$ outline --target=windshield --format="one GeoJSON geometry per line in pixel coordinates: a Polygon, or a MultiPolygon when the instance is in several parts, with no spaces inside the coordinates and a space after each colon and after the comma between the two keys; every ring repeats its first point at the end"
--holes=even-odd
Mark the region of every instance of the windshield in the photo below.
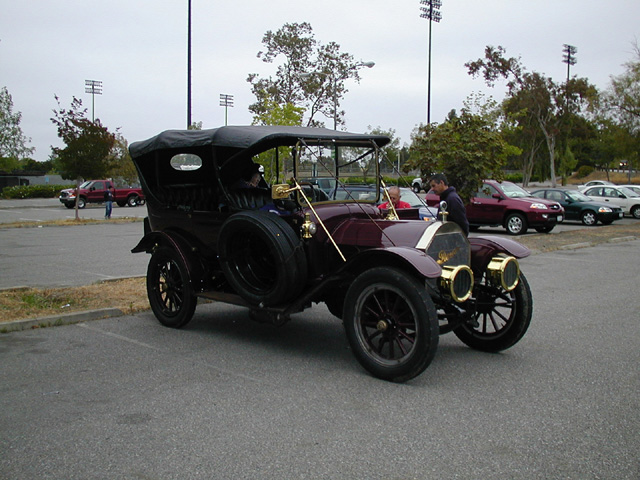
{"type": "Polygon", "coordinates": [[[580,202],[589,202],[592,200],[591,199],[582,193],[577,191],[565,191],[566,195],[573,201],[580,202]]]}
{"type": "Polygon", "coordinates": [[[507,197],[514,198],[519,198],[530,197],[531,195],[530,193],[518,186],[510,182],[504,182],[500,185],[502,190],[507,197]]]}
{"type": "Polygon", "coordinates": [[[84,189],[88,188],[88,186],[93,182],[91,181],[86,181],[82,183],[79,188],[84,189]]]}
{"type": "Polygon", "coordinates": [[[316,196],[316,201],[337,200],[345,200],[377,201],[379,189],[377,177],[378,170],[376,149],[371,146],[337,146],[333,143],[323,145],[299,145],[299,153],[296,157],[295,173],[296,179],[300,182],[309,183],[326,194],[327,199],[322,195],[316,196]],[[357,195],[349,195],[357,190],[357,195]],[[355,187],[356,182],[361,189],[355,187]]]}

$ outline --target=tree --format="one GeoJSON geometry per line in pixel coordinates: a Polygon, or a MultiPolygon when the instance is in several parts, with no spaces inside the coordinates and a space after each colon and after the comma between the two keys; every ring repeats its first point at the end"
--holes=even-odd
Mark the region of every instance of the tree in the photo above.
{"type": "MultiPolygon", "coordinates": [[[[73,97],[70,109],[64,109],[60,107],[59,97],[55,96],[59,109],[53,111],[55,116],[50,119],[57,126],[58,137],[62,139],[66,146],[64,148],[52,147],[52,151],[59,166],[62,177],[66,179],[76,179],[78,188],[83,179],[107,177],[113,167],[113,159],[110,155],[115,142],[115,135],[109,132],[106,127],[102,126],[99,119],[92,122],[86,118],[87,108],[83,109],[81,100],[73,97]]],[[[79,219],[78,210],[76,201],[76,219],[79,219]]]]}
{"type": "Polygon", "coordinates": [[[284,57],[284,62],[277,67],[275,77],[261,78],[255,73],[249,74],[247,80],[257,101],[248,108],[257,118],[268,114],[273,105],[302,107],[308,115],[306,126],[318,126],[323,124],[316,119],[316,115],[321,114],[328,118],[334,119],[336,127],[344,122],[344,112],[339,109],[340,101],[347,91],[345,81],[349,79],[360,81],[358,69],[364,65],[355,61],[353,56],[340,51],[340,46],[334,42],[324,45],[315,40],[310,23],[287,23],[276,32],[268,31],[263,38],[263,43],[267,50],[258,52],[257,56],[267,63],[273,63],[278,57],[284,57]]]}
{"type": "Polygon", "coordinates": [[[367,133],[375,135],[383,135],[387,136],[392,140],[382,148],[385,157],[380,166],[381,172],[393,172],[397,170],[399,174],[401,166],[399,166],[399,159],[402,160],[401,155],[400,138],[396,136],[396,130],[391,128],[385,130],[378,126],[374,128],[369,124],[367,131],[367,133]]]}
{"type": "Polygon", "coordinates": [[[503,138],[496,122],[495,112],[473,113],[469,106],[465,106],[459,115],[454,111],[450,112],[445,122],[439,125],[434,123],[420,126],[412,135],[411,153],[407,166],[414,169],[420,169],[422,178],[429,178],[433,173],[440,172],[445,174],[450,184],[455,186],[463,201],[467,202],[481,186],[484,179],[489,178],[501,180],[503,176],[503,169],[508,157],[521,153],[518,148],[508,144],[503,138]]]}
{"type": "Polygon", "coordinates": [[[555,158],[559,135],[570,128],[571,114],[575,114],[596,95],[596,89],[584,79],[572,79],[564,84],[557,84],[552,79],[535,72],[526,72],[518,58],[505,58],[505,49],[500,46],[496,48],[487,45],[485,49],[485,57],[465,64],[470,75],[474,77],[482,74],[488,86],[493,87],[498,79],[503,78],[507,80],[508,93],[504,103],[505,112],[513,113],[520,112],[519,120],[527,124],[534,119],[545,141],[549,158],[549,173],[553,186],[556,187],[556,169],[555,158]]]}
{"type": "Polygon", "coordinates": [[[32,140],[26,137],[22,131],[20,124],[22,115],[21,112],[13,113],[13,100],[6,87],[0,88],[0,158],[12,159],[19,160],[33,154],[36,148],[26,146],[32,140]]]}
{"type": "Polygon", "coordinates": [[[108,163],[112,165],[109,177],[121,179],[128,185],[138,184],[138,174],[134,164],[129,153],[127,140],[123,137],[121,133],[116,132],[115,135],[113,148],[110,153],[108,163]]]}

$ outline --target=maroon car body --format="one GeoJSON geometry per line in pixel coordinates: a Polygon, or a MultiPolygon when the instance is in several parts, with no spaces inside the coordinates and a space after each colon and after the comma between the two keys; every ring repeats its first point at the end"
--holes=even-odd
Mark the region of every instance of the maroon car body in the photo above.
{"type": "MultiPolygon", "coordinates": [[[[482,186],[466,206],[466,213],[471,228],[477,228],[483,226],[503,226],[509,234],[516,235],[527,233],[528,228],[533,228],[542,233],[547,233],[564,220],[564,209],[558,202],[534,197],[528,192],[511,182],[499,182],[492,180],[485,180],[482,186]]],[[[426,199],[428,204],[435,207],[439,201],[438,195],[428,192],[426,199]]]]}
{"type": "Polygon", "coordinates": [[[191,320],[199,297],[247,307],[252,318],[282,326],[292,315],[322,301],[343,323],[351,349],[362,366],[376,377],[394,381],[406,381],[425,370],[436,352],[439,335],[451,331],[470,347],[486,351],[501,351],[517,343],[527,330],[532,314],[531,292],[516,260],[530,254],[527,248],[511,240],[492,237],[467,238],[456,223],[420,220],[418,207],[399,215],[377,209],[378,198],[360,202],[339,179],[351,176],[367,161],[376,173],[376,192],[380,192],[379,166],[388,137],[313,128],[245,126],[198,131],[168,131],[129,147],[148,203],[144,237],[132,251],[151,253],[147,276],[147,290],[152,311],[163,325],[176,328],[185,326],[191,320]],[[237,188],[238,181],[252,163],[260,163],[266,172],[257,188],[237,188]],[[321,190],[317,185],[297,180],[310,177],[312,168],[335,179],[333,190],[321,190]]]}

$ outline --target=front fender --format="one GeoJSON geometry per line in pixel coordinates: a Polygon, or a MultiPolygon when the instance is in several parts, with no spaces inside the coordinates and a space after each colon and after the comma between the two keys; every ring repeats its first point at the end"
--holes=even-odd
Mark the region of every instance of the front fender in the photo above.
{"type": "Polygon", "coordinates": [[[355,270],[359,271],[372,266],[387,265],[394,265],[414,272],[415,274],[424,278],[436,278],[440,276],[442,269],[440,265],[423,251],[414,248],[404,247],[388,247],[386,248],[377,248],[365,250],[350,260],[344,269],[347,270],[355,270]]]}
{"type": "Polygon", "coordinates": [[[496,254],[503,253],[518,258],[523,258],[528,257],[531,253],[530,249],[523,245],[511,239],[495,236],[479,236],[477,237],[469,237],[469,241],[471,248],[471,267],[477,279],[482,278],[482,274],[491,260],[496,254]]]}

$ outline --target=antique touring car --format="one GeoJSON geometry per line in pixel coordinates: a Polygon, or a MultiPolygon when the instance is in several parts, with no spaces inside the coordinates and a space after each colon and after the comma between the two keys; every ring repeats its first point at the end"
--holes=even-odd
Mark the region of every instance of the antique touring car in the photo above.
{"type": "Polygon", "coordinates": [[[434,358],[440,334],[451,332],[471,348],[492,352],[507,349],[523,338],[532,317],[532,293],[516,259],[529,255],[529,249],[510,239],[491,236],[467,238],[454,222],[419,220],[418,208],[382,211],[377,206],[382,198],[355,199],[344,179],[370,172],[378,193],[385,190],[378,172],[389,137],[301,127],[228,126],[209,130],[167,131],[145,141],[133,143],[129,148],[147,199],[148,216],[145,220],[145,235],[133,251],[151,253],[147,274],[147,291],[152,310],[163,326],[182,327],[193,317],[198,297],[247,307],[252,318],[280,325],[315,303],[324,302],[331,313],[342,320],[351,349],[362,366],[374,376],[391,381],[405,381],[422,373],[434,358]],[[315,184],[298,180],[311,177],[336,179],[331,190],[322,190],[315,184]]]}

